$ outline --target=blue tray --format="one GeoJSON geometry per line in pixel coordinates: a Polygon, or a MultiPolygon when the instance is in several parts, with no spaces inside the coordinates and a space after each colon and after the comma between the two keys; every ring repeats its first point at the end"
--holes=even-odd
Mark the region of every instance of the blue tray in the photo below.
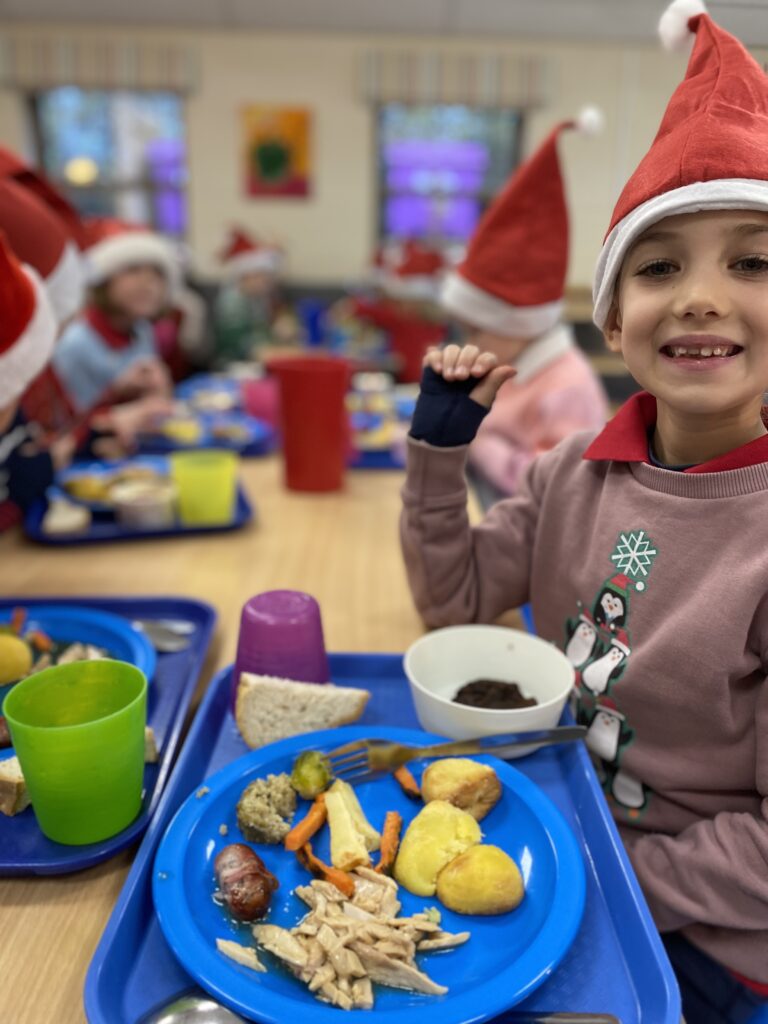
{"type": "Polygon", "coordinates": [[[240,383],[235,379],[224,374],[219,375],[215,374],[199,373],[179,383],[175,389],[175,393],[178,398],[184,400],[190,400],[200,391],[222,391],[228,393],[234,400],[233,408],[240,408],[242,404],[240,383]]]}
{"type": "Polygon", "coordinates": [[[43,498],[31,507],[24,520],[24,531],[27,537],[34,542],[50,546],[71,546],[159,538],[165,539],[173,537],[226,532],[241,529],[253,519],[254,513],[252,506],[242,487],[240,487],[234,516],[231,522],[223,526],[207,527],[185,527],[180,525],[159,529],[130,529],[116,522],[112,515],[95,513],[89,530],[81,534],[62,536],[49,536],[42,531],[42,522],[48,506],[43,498]]]}
{"type": "MultiPolygon", "coordinates": [[[[587,875],[586,908],[579,935],[558,969],[518,1010],[603,1012],[616,1014],[623,1024],[680,1024],[680,999],[673,973],[619,838],[582,743],[544,750],[514,763],[552,799],[572,829],[583,852],[587,875]]],[[[143,1015],[195,986],[174,957],[160,929],[152,899],[152,866],[158,845],[174,813],[195,787],[248,750],[236,730],[230,709],[231,670],[225,670],[212,682],[196,717],[156,815],[149,828],[89,968],[83,997],[89,1024],[134,1024],[143,1015]]],[[[399,655],[337,654],[330,657],[331,676],[339,685],[366,686],[373,692],[361,724],[416,727],[417,723],[399,655]]]]}
{"type": "Polygon", "coordinates": [[[277,433],[274,427],[262,421],[239,412],[198,414],[202,430],[200,439],[192,444],[186,444],[160,434],[143,435],[140,440],[140,449],[142,453],[162,455],[175,452],[212,448],[235,451],[242,458],[258,457],[271,453],[275,449],[277,442],[277,433]],[[212,431],[217,422],[226,422],[240,424],[248,430],[251,439],[246,442],[239,442],[216,437],[212,431]]]}
{"type": "Polygon", "coordinates": [[[179,743],[182,726],[209,646],[217,615],[210,605],[199,601],[173,597],[116,599],[99,597],[30,599],[25,596],[0,599],[0,611],[18,606],[29,608],[51,605],[87,606],[130,618],[177,618],[192,622],[196,627],[189,647],[181,653],[160,655],[148,695],[148,724],[153,728],[159,752],[159,762],[145,767],[143,804],[140,815],[129,827],[110,839],[84,846],[66,846],[46,839],[39,830],[31,808],[12,818],[0,816],[0,876],[17,875],[48,875],[68,873],[87,868],[108,858],[140,837],[157,809],[179,743]]]}

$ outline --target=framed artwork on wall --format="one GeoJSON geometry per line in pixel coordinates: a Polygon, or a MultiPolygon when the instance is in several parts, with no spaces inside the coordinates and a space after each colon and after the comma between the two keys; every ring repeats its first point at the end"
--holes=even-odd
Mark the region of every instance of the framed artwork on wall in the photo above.
{"type": "Polygon", "coordinates": [[[313,116],[307,108],[269,105],[250,105],[243,110],[243,168],[246,195],[253,197],[308,197],[312,190],[311,132],[313,116]]]}

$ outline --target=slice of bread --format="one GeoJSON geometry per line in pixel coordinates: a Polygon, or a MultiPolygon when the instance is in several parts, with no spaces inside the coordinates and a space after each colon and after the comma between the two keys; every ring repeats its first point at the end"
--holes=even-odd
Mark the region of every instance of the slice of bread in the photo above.
{"type": "Polygon", "coordinates": [[[18,758],[14,756],[0,761],[0,812],[8,816],[12,816],[22,811],[31,803],[18,758]]]}
{"type": "Polygon", "coordinates": [[[50,536],[62,536],[81,533],[89,529],[92,521],[92,516],[90,510],[84,506],[60,500],[56,500],[50,503],[43,519],[41,527],[43,533],[50,536]]]}
{"type": "Polygon", "coordinates": [[[331,683],[321,684],[300,682],[274,677],[242,673],[238,687],[235,716],[238,728],[248,746],[255,748],[295,735],[332,728],[357,721],[363,713],[370,696],[368,690],[337,686],[331,683]]]}

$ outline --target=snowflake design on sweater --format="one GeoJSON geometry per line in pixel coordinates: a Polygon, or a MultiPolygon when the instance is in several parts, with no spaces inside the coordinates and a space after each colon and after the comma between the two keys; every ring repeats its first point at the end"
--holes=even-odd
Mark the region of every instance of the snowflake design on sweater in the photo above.
{"type": "MultiPolygon", "coordinates": [[[[652,546],[652,542],[644,530],[639,530],[620,534],[615,548],[610,557],[618,569],[635,581],[640,577],[647,577],[658,551],[652,546]]],[[[643,590],[645,585],[641,582],[636,585],[638,590],[643,590]]]]}

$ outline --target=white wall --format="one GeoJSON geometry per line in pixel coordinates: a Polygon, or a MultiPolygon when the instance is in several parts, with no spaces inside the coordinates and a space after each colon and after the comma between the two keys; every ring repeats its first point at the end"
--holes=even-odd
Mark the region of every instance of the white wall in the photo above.
{"type": "MultiPolygon", "coordinates": [[[[546,134],[554,121],[573,116],[585,103],[598,103],[606,114],[606,128],[601,138],[587,139],[568,133],[560,143],[572,209],[571,285],[584,286],[590,283],[594,262],[618,192],[651,141],[668,98],[683,74],[686,58],[667,55],[651,45],[559,44],[545,41],[452,39],[381,36],[154,30],[143,37],[189,46],[200,55],[201,86],[187,104],[190,182],[190,240],[200,268],[208,273],[216,270],[215,253],[229,224],[237,223],[283,240],[290,254],[289,276],[312,282],[342,282],[359,274],[374,243],[376,176],[372,114],[357,92],[360,55],[370,48],[459,51],[541,54],[553,70],[552,103],[529,117],[524,145],[527,151],[546,134]],[[240,178],[240,108],[253,102],[271,102],[309,106],[314,111],[314,190],[310,199],[253,199],[245,196],[240,178]]],[[[19,95],[0,89],[0,141],[28,153],[23,104],[19,95]]],[[[94,27],[76,31],[79,37],[91,35],[142,39],[141,31],[94,27]]],[[[57,25],[24,26],[23,32],[58,32],[57,25]]],[[[61,32],[72,34],[72,26],[61,26],[61,32]]]]}

